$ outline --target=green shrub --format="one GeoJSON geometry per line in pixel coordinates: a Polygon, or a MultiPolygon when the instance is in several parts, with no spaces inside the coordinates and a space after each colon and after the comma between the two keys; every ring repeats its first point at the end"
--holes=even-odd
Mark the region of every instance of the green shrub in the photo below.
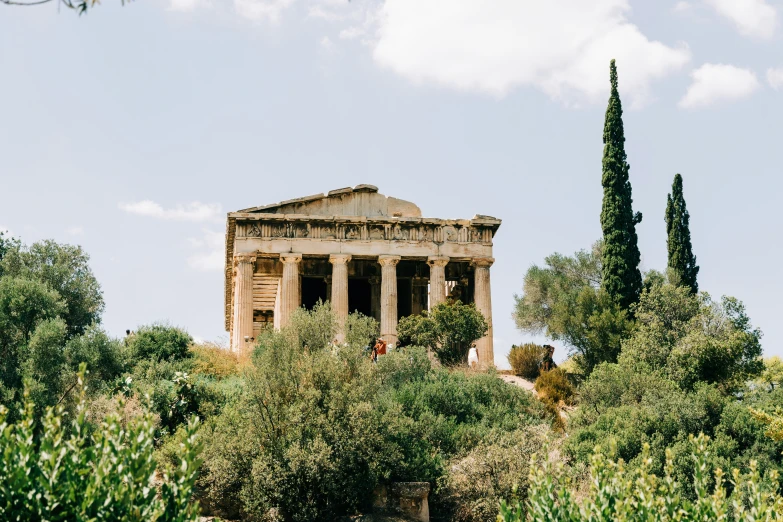
{"type": "MultiPolygon", "coordinates": [[[[0,407],[0,519],[36,522],[50,520],[140,520],[162,522],[181,522],[197,520],[198,505],[190,502],[198,467],[196,434],[197,424],[193,420],[188,426],[177,454],[180,466],[170,474],[164,473],[159,491],[155,486],[156,463],[153,457],[154,428],[148,415],[124,427],[118,416],[111,416],[94,432],[88,429],[83,387],[82,398],[71,421],[66,416],[63,408],[48,408],[40,425],[36,420],[32,403],[27,401],[20,421],[7,423],[5,407],[0,407]]],[[[83,385],[83,366],[78,382],[83,385]]]]}
{"type": "Polygon", "coordinates": [[[126,339],[127,345],[134,360],[168,360],[172,361],[191,357],[189,348],[194,339],[186,332],[178,328],[163,324],[153,324],[139,327],[137,331],[126,339]]]}
{"type": "Polygon", "coordinates": [[[568,488],[563,473],[562,465],[554,465],[544,458],[543,463],[534,458],[529,479],[530,488],[526,503],[509,506],[502,501],[498,518],[499,522],[544,521],[573,522],[585,520],[650,522],[723,520],[729,522],[769,522],[783,519],[783,499],[779,492],[777,471],[762,477],[753,461],[747,475],[743,475],[735,468],[727,482],[724,472],[718,467],[710,477],[708,459],[708,437],[701,435],[691,439],[691,453],[690,457],[694,488],[693,495],[687,495],[674,473],[674,453],[667,449],[665,466],[662,475],[653,474],[649,445],[645,444],[642,450],[641,466],[628,470],[622,460],[614,460],[614,452],[610,451],[608,459],[597,447],[591,459],[589,491],[581,498],[568,488]]]}
{"type": "Polygon", "coordinates": [[[472,304],[463,304],[458,301],[453,303],[445,302],[437,305],[425,315],[404,317],[398,323],[398,335],[403,345],[411,345],[422,346],[434,351],[441,362],[446,365],[460,365],[466,362],[470,343],[485,335],[489,327],[488,323],[480,311],[472,304]]]}
{"type": "Polygon", "coordinates": [[[439,520],[448,520],[454,522],[481,522],[494,520],[501,500],[511,498],[525,498],[527,494],[527,484],[531,457],[545,442],[545,431],[540,427],[522,429],[506,432],[492,432],[472,449],[452,459],[448,466],[448,473],[441,478],[432,501],[438,509],[437,516],[439,520]]]}
{"type": "Polygon", "coordinates": [[[556,368],[556,369],[541,372],[535,383],[535,390],[539,393],[539,397],[550,401],[558,405],[561,401],[566,404],[572,404],[574,395],[574,389],[566,374],[562,369],[556,368]]]}
{"type": "Polygon", "coordinates": [[[532,380],[538,377],[540,369],[540,364],[545,353],[545,349],[541,346],[533,343],[527,343],[519,346],[513,345],[508,356],[508,360],[513,370],[515,375],[523,377],[532,380]]]}
{"type": "MultiPolygon", "coordinates": [[[[324,310],[298,311],[298,324],[280,331],[267,330],[259,336],[241,397],[205,423],[204,436],[207,443],[203,476],[199,481],[203,504],[216,515],[251,520],[264,520],[272,510],[284,521],[331,521],[369,509],[372,491],[377,484],[399,481],[427,481],[434,485],[448,472],[446,463],[467,453],[494,433],[505,433],[545,424],[545,411],[532,394],[502,382],[496,375],[459,373],[431,367],[425,348],[410,347],[392,351],[372,365],[365,352],[366,335],[351,336],[348,345],[332,351],[329,336],[317,334],[320,326],[333,324],[324,310]]],[[[432,513],[441,509],[433,497],[432,513]]]]}
{"type": "Polygon", "coordinates": [[[194,374],[201,374],[219,379],[239,375],[239,370],[238,361],[236,353],[213,343],[201,343],[194,344],[189,348],[193,354],[193,358],[191,370],[194,374]]]}

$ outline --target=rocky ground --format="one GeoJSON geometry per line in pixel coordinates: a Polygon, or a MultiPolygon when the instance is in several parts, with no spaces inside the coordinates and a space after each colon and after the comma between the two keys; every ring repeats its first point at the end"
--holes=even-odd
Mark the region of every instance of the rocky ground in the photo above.
{"type": "Polygon", "coordinates": [[[538,395],[534,388],[534,383],[528,380],[518,376],[510,374],[501,373],[499,377],[504,381],[527,390],[531,392],[536,395],[538,395]]]}

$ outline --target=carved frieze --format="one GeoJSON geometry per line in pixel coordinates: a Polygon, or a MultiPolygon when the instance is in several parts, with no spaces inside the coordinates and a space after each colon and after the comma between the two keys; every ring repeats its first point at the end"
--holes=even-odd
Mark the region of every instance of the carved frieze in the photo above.
{"type": "Polygon", "coordinates": [[[371,225],[369,227],[369,240],[385,240],[385,230],[383,226],[371,225]]]}
{"type": "Polygon", "coordinates": [[[492,228],[480,225],[468,226],[462,223],[418,223],[400,222],[382,223],[352,222],[342,223],[310,221],[305,222],[272,219],[268,220],[259,220],[237,221],[236,237],[246,237],[266,239],[328,239],[352,241],[358,240],[451,243],[492,243],[492,228]]]}

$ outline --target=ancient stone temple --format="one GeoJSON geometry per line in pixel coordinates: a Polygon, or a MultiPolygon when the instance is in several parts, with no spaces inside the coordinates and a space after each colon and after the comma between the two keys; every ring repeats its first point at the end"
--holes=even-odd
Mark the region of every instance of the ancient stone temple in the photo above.
{"type": "Polygon", "coordinates": [[[269,324],[277,328],[285,326],[294,310],[301,306],[311,309],[319,300],[330,301],[340,323],[354,310],[380,321],[381,335],[389,344],[397,343],[397,318],[419,313],[447,299],[458,299],[465,303],[474,303],[491,324],[488,334],[477,342],[480,363],[483,368],[493,364],[492,318],[490,276],[493,237],[502,222],[498,219],[480,214],[471,219],[446,219],[424,218],[415,204],[378,193],[378,188],[369,184],[229,213],[227,223],[225,288],[226,329],[230,332],[231,348],[241,354],[248,353],[259,330],[269,324]]]}

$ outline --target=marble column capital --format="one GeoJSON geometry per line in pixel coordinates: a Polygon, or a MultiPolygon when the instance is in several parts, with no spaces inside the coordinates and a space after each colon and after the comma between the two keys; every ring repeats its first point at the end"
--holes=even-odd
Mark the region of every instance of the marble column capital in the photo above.
{"type": "Polygon", "coordinates": [[[449,263],[450,258],[446,256],[430,256],[427,260],[428,265],[433,266],[445,267],[449,263]]]}
{"type": "Polygon", "coordinates": [[[301,262],[302,258],[302,253],[285,253],[280,255],[280,260],[284,263],[297,263],[301,262]]]}
{"type": "Polygon", "coordinates": [[[233,266],[237,266],[241,263],[254,263],[258,256],[254,253],[238,253],[233,255],[233,266]]]}
{"type": "Polygon", "coordinates": [[[396,266],[401,259],[401,256],[389,255],[382,255],[378,257],[378,262],[382,267],[389,266],[396,266]]]}
{"type": "Polygon", "coordinates": [[[488,268],[492,266],[495,260],[494,258],[475,258],[470,262],[477,267],[484,268],[488,268]]]}
{"type": "Polygon", "coordinates": [[[329,258],[329,262],[333,264],[347,264],[353,257],[349,254],[331,254],[329,258]]]}

